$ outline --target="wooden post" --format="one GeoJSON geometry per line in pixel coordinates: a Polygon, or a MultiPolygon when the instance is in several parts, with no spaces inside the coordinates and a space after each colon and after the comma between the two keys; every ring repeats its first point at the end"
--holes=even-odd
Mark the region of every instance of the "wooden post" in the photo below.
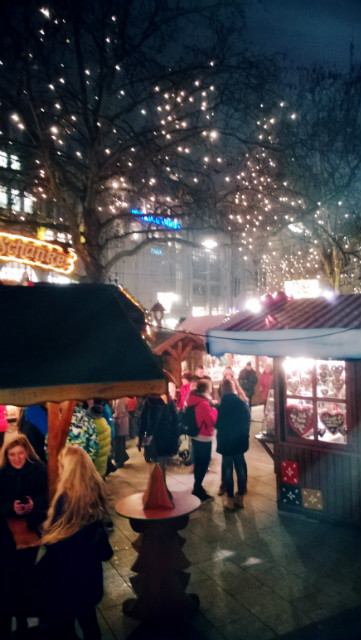
{"type": "Polygon", "coordinates": [[[60,451],[65,444],[76,401],[66,401],[61,403],[47,403],[48,415],[48,474],[49,496],[49,502],[55,493],[58,473],[57,458],[60,451]]]}

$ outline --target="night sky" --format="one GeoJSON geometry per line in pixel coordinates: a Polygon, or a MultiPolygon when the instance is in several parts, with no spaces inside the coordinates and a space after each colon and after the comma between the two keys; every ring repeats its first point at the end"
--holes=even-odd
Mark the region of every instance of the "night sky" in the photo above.
{"type": "Polygon", "coordinates": [[[258,51],[267,53],[286,52],[288,56],[294,63],[302,66],[316,63],[336,65],[338,69],[347,68],[350,59],[349,54],[351,40],[354,45],[354,62],[361,61],[361,0],[264,0],[261,5],[255,0],[251,0],[247,12],[247,19],[250,37],[256,44],[258,51]]]}

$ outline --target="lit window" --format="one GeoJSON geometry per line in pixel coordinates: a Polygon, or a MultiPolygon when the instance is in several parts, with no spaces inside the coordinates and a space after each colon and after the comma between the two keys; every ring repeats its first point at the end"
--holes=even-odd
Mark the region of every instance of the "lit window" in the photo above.
{"type": "Polygon", "coordinates": [[[8,165],[8,157],[6,152],[0,151],[0,167],[7,167],[8,165]]]}
{"type": "Polygon", "coordinates": [[[18,190],[11,190],[11,208],[16,211],[20,211],[22,210],[21,206],[21,202],[20,191],[18,190]]]}
{"type": "Polygon", "coordinates": [[[25,194],[24,197],[24,212],[27,213],[32,213],[33,207],[33,202],[31,197],[27,194],[25,194]]]}
{"type": "Polygon", "coordinates": [[[16,170],[20,170],[21,168],[20,162],[18,157],[14,155],[10,155],[10,165],[12,169],[16,170]]]}
{"type": "Polygon", "coordinates": [[[8,196],[7,191],[4,187],[0,187],[0,207],[2,207],[7,208],[8,204],[8,196]]]}
{"type": "Polygon", "coordinates": [[[289,358],[284,361],[286,400],[285,423],[285,431],[286,439],[302,438],[311,441],[324,442],[343,445],[347,444],[347,420],[345,362],[337,360],[317,360],[302,358],[289,358]]]}

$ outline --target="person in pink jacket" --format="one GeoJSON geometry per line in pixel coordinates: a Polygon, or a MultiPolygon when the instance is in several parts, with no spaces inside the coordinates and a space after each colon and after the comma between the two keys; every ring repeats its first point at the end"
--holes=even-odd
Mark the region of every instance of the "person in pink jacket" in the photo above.
{"type": "Polygon", "coordinates": [[[186,372],[182,376],[182,384],[180,388],[179,393],[176,404],[177,411],[183,411],[185,404],[191,388],[190,381],[192,377],[190,373],[186,372]]]}
{"type": "Polygon", "coordinates": [[[269,390],[272,386],[273,376],[273,372],[272,365],[266,364],[264,369],[259,378],[259,386],[262,396],[262,400],[264,407],[264,411],[265,409],[269,390]]]}
{"type": "Polygon", "coordinates": [[[217,410],[212,405],[212,399],[210,393],[210,383],[204,379],[198,381],[196,389],[189,394],[187,403],[188,407],[195,406],[195,418],[199,432],[197,436],[192,437],[192,448],[194,459],[194,487],[192,493],[203,502],[207,500],[215,500],[205,490],[202,484],[210,463],[212,448],[212,441],[214,434],[214,425],[217,419],[217,410]]]}
{"type": "Polygon", "coordinates": [[[2,446],[4,441],[5,433],[8,429],[8,424],[6,412],[6,406],[4,405],[0,405],[0,449],[2,446]]]}

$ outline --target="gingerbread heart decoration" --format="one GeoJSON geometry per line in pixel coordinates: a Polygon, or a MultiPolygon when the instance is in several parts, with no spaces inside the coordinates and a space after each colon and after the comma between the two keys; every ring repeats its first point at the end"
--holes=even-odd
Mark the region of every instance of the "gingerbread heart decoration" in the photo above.
{"type": "Polygon", "coordinates": [[[312,380],[310,377],[306,376],[305,376],[301,379],[301,383],[306,391],[310,390],[312,386],[312,380]]]}
{"type": "Polygon", "coordinates": [[[326,383],[328,378],[329,372],[329,366],[326,364],[320,364],[319,370],[319,374],[321,381],[321,382],[326,383]]]}
{"type": "Polygon", "coordinates": [[[300,407],[296,405],[289,405],[286,407],[287,419],[288,423],[296,433],[302,437],[304,437],[312,431],[313,427],[313,422],[312,407],[304,406],[305,407],[300,407]]]}
{"type": "Polygon", "coordinates": [[[337,365],[339,366],[333,365],[332,364],[331,369],[334,378],[336,381],[340,380],[340,378],[343,372],[344,368],[342,365],[337,365]]]}
{"type": "Polygon", "coordinates": [[[320,413],[320,419],[323,424],[332,434],[336,434],[343,427],[345,420],[344,414],[338,411],[333,412],[328,410],[320,413]]]}
{"type": "Polygon", "coordinates": [[[292,393],[296,394],[298,390],[299,386],[299,380],[296,378],[292,378],[288,380],[288,386],[290,389],[292,393]]]}
{"type": "Polygon", "coordinates": [[[343,380],[339,380],[335,379],[332,384],[336,393],[336,394],[340,393],[344,385],[344,384],[343,380]]]}
{"type": "Polygon", "coordinates": [[[328,374],[329,368],[330,367],[326,364],[321,363],[319,367],[321,373],[326,374],[328,374]]]}

